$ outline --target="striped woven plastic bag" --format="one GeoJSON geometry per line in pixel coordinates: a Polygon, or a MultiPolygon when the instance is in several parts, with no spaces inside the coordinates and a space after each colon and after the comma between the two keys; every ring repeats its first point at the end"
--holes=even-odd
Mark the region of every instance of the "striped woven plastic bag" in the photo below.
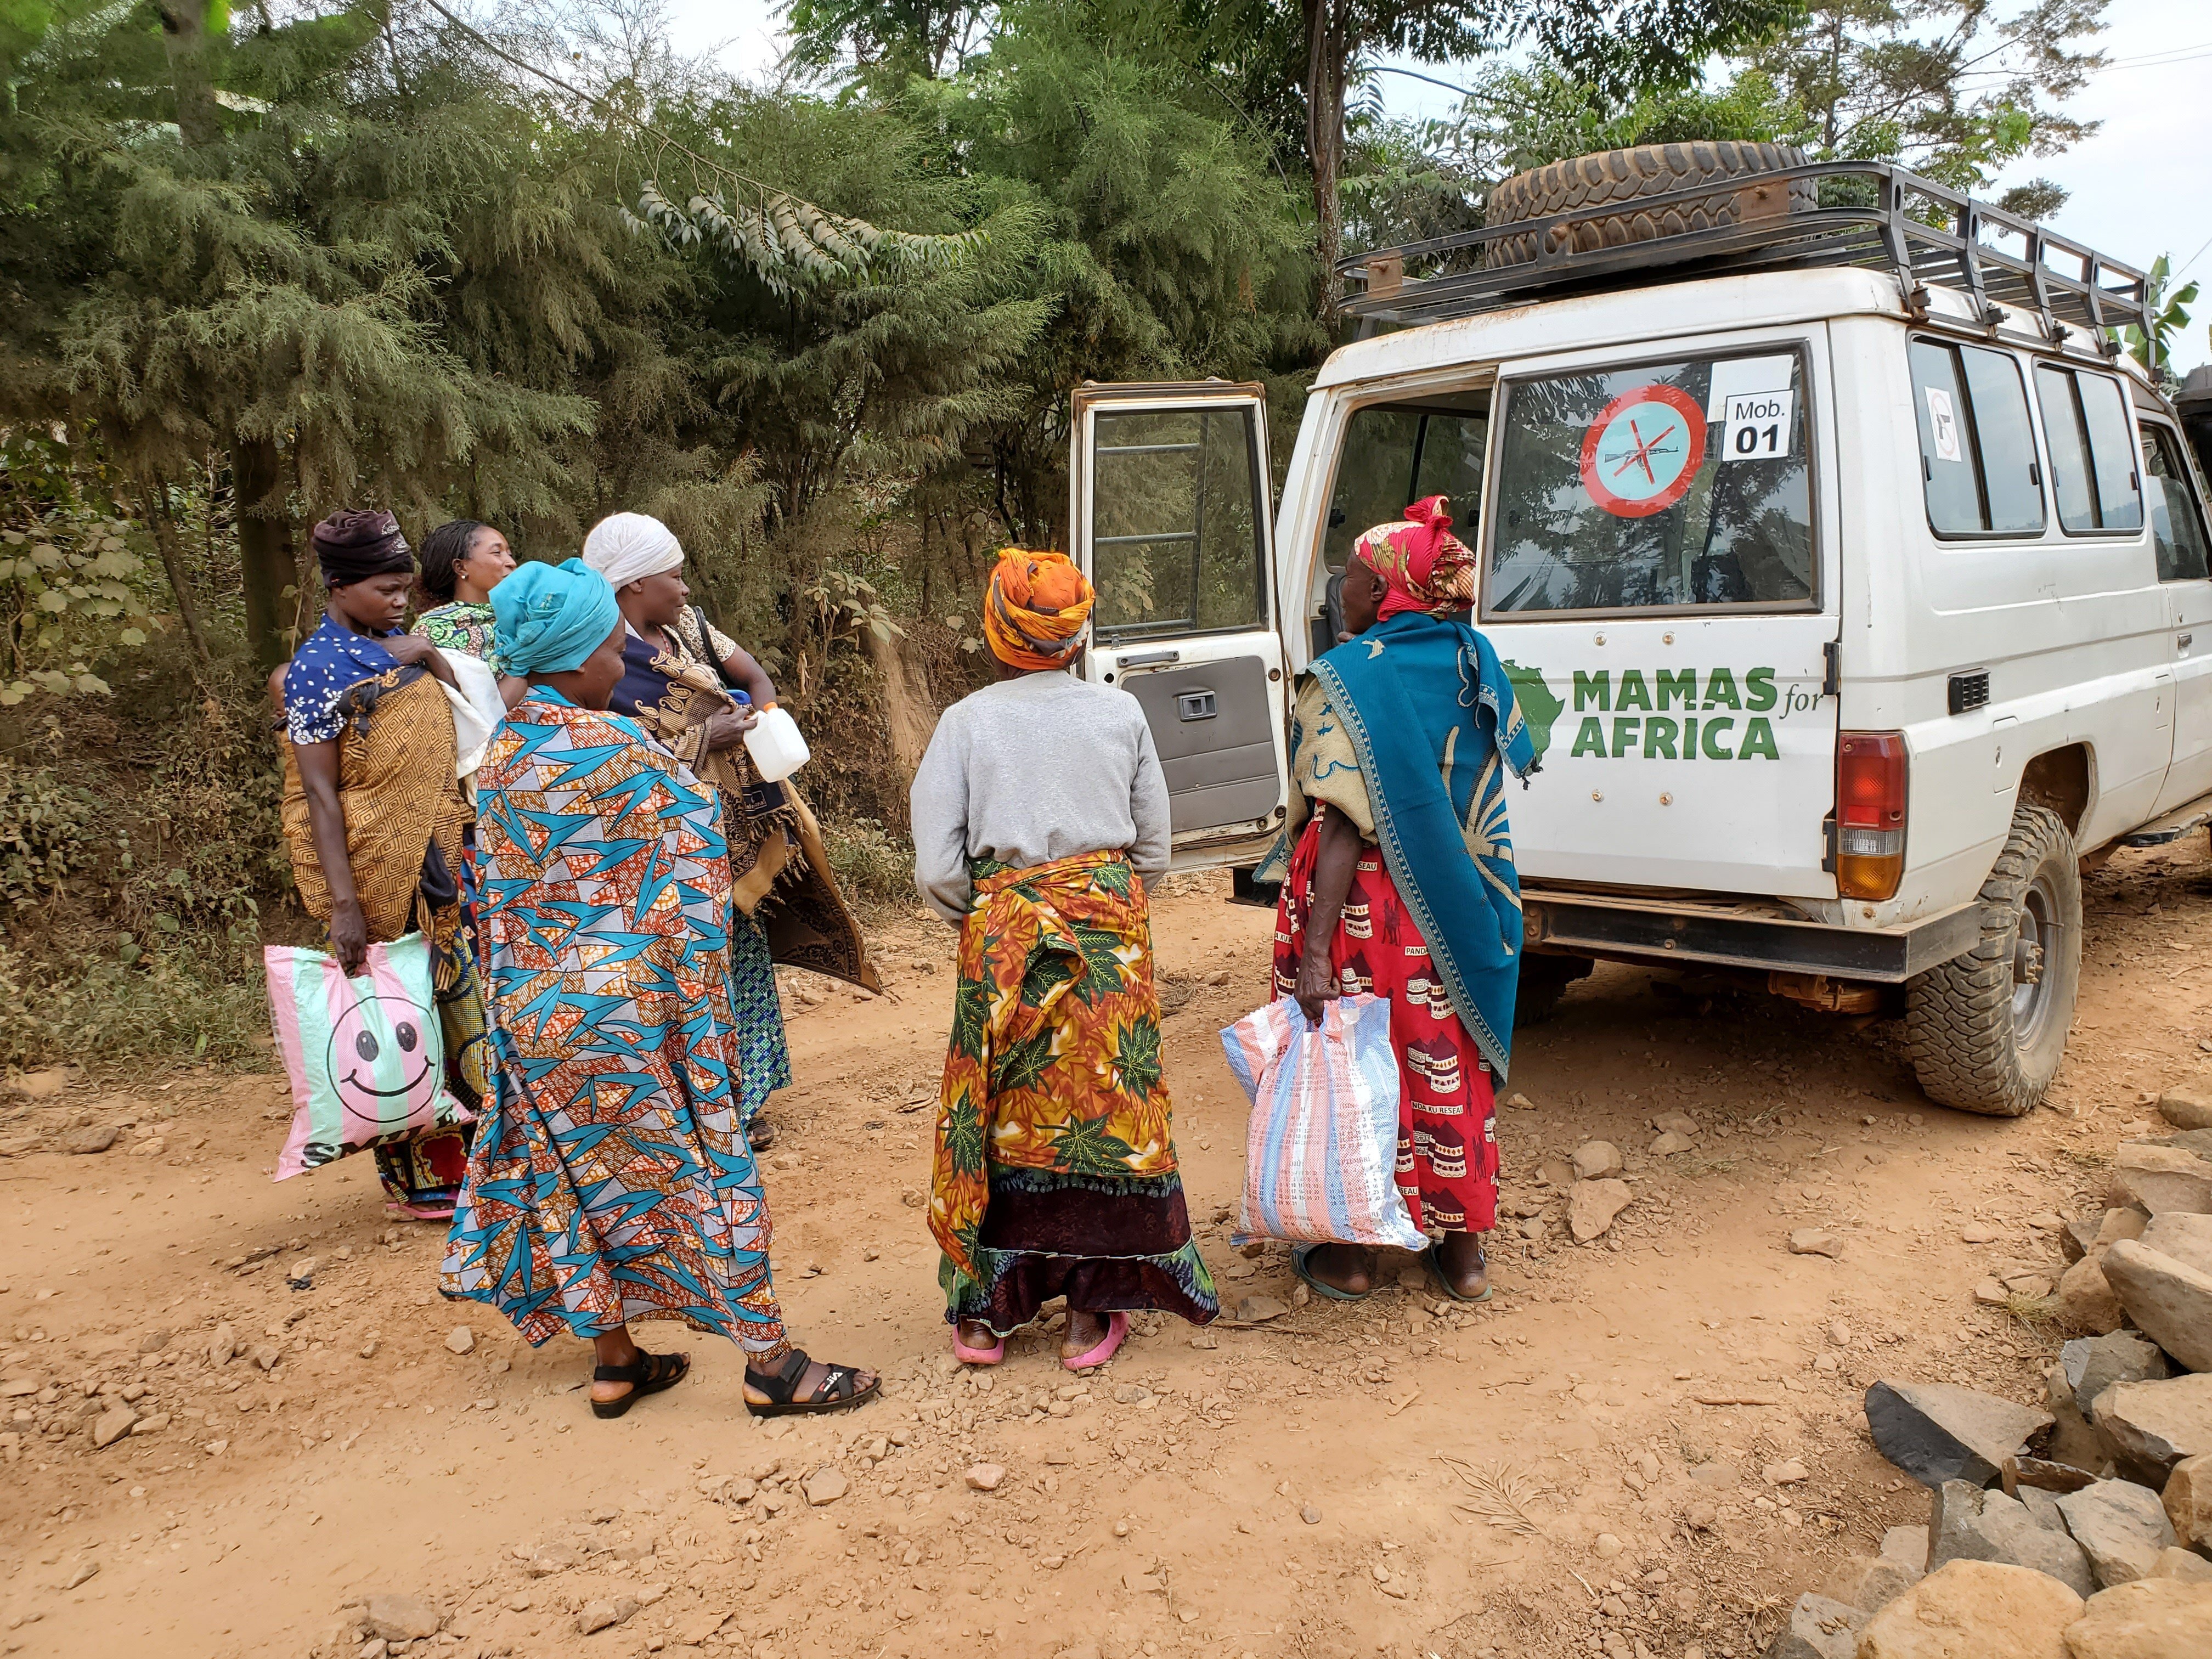
{"type": "Polygon", "coordinates": [[[1316,1026],[1288,996],[1256,1011],[1220,1033],[1228,1063],[1252,1103],[1247,1133],[1246,1169],[1236,1238],[1269,1237],[1294,1242],[1334,1241],[1421,1250],[1428,1242],[1413,1224],[1394,1180],[1399,1132],[1400,1072],[1389,1041],[1389,1000],[1363,994],[1331,999],[1316,1026]]]}

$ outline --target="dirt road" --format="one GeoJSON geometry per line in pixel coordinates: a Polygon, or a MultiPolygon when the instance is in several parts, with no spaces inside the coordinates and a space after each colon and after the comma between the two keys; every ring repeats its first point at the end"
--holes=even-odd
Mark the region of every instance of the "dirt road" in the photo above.
{"type": "MultiPolygon", "coordinates": [[[[2033,1400],[2056,1337],[1973,1299],[1985,1279],[2057,1273],[2056,1220],[2098,1201],[2105,1160],[2149,1091],[2212,1061],[2212,870],[2194,842],[2185,854],[2125,854],[2093,879],[2082,1008],[2052,1106],[2016,1123],[1970,1119],[1928,1104],[1881,1027],[1861,1033],[1765,999],[1711,1000],[1635,970],[1605,967],[1518,1045],[1512,1088],[1531,1103],[1501,1113],[1509,1211],[1492,1254],[1498,1295],[1480,1310],[1444,1306],[1415,1277],[1357,1307],[1302,1304],[1259,1324],[1146,1329],[1103,1370],[1079,1381],[1032,1335],[993,1374],[956,1373],[919,1206],[950,983],[950,935],[911,921],[884,931],[889,999],[828,990],[791,1021],[799,1086],[774,1107],[786,1134],[768,1161],[779,1291],[805,1346],[885,1370],[888,1398],[852,1416],[778,1430],[744,1417],[735,1352],[665,1325],[641,1333],[695,1353],[695,1379],[611,1424],[588,1415],[580,1347],[528,1351],[490,1311],[434,1296],[440,1233],[386,1218],[365,1159],[277,1185],[267,1180],[288,1113],[278,1079],[197,1073],[81,1085],[0,1118],[0,1324],[7,1346],[0,1650],[57,1658],[361,1653],[358,1605],[379,1592],[427,1598],[446,1629],[390,1652],[473,1656],[1262,1656],[1609,1654],[1747,1659],[1793,1598],[1927,1504],[1873,1454],[1855,1414],[1876,1376],[1954,1380],[2033,1400]],[[1567,1241],[1556,1195],[1576,1147],[1597,1136],[1620,1146],[1634,1200],[1593,1244],[1567,1241]],[[1699,1125],[1692,1150],[1652,1157],[1653,1118],[1680,1111],[1699,1125]],[[72,1126],[123,1126],[107,1152],[54,1152],[72,1126]]],[[[1214,1034],[1263,996],[1270,918],[1188,882],[1158,906],[1187,1188],[1225,1297],[1295,1302],[1285,1257],[1235,1254],[1224,1224],[1241,1176],[1243,1110],[1214,1034]]]]}

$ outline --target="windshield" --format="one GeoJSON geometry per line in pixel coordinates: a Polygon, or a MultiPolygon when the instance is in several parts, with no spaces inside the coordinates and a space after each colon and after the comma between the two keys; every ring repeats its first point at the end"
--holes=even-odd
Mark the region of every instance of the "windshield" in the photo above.
{"type": "Polygon", "coordinates": [[[1505,388],[1484,608],[1486,614],[1737,605],[1795,606],[1812,600],[1814,562],[1802,364],[1798,353],[1768,351],[1761,355],[1711,357],[1520,380],[1505,388]]]}

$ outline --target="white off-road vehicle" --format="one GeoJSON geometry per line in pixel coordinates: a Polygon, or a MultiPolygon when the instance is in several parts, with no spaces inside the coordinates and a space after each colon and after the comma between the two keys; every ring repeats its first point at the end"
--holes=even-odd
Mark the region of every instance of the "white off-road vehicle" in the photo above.
{"type": "Polygon", "coordinates": [[[1527,912],[1522,1019],[1540,1016],[1598,958],[1751,975],[1773,992],[1839,1013],[1902,1012],[1917,1075],[1933,1099],[1979,1113],[2021,1114],[2043,1097],[2066,1043],[2081,963],[2081,874],[2120,846],[2167,842],[2212,819],[2212,597],[2203,488],[2173,409],[2109,331],[2144,319],[2143,273],[1904,172],[1874,164],[1802,165],[1770,148],[1713,143],[1583,157],[1501,186],[1485,229],[1346,262],[1370,336],[1335,351],[1318,374],[1273,510],[1262,389],[1224,383],[1085,386],[1074,398],[1071,546],[1100,591],[1084,674],[1129,690],[1146,708],[1171,787],[1178,866],[1232,865],[1241,893],[1284,817],[1287,714],[1295,676],[1335,638],[1329,587],[1356,534],[1426,495],[1446,495],[1481,569],[1474,619],[1511,667],[1543,765],[1509,805],[1527,912]]]}

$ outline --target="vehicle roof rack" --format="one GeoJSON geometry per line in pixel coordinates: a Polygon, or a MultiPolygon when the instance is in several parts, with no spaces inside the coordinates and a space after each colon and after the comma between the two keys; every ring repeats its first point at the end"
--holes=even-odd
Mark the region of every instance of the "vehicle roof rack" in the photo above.
{"type": "Polygon", "coordinates": [[[1565,213],[1371,251],[1340,260],[1336,270],[1363,286],[1342,307],[1352,317],[1411,325],[1465,317],[1529,301],[1753,270],[1850,266],[1891,270],[1915,319],[1926,319],[1930,284],[1966,294],[1977,319],[1994,331],[2007,306],[2039,315],[2046,340],[2057,344],[2068,323],[2093,331],[2108,356],[2119,350],[2106,330],[2133,324],[2154,353],[2148,274],[2024,218],[1885,162],[1828,161],[1741,175],[1633,200],[1639,214],[1684,198],[1709,202],[1751,187],[1784,185],[1784,200],[1796,198],[1798,181],[1808,181],[1818,205],[1690,232],[1585,251],[1557,252],[1553,242],[1572,248],[1578,224],[1618,216],[1629,204],[1609,202],[1565,213]],[[1504,262],[1498,245],[1510,239],[1536,249],[1534,258],[1504,262]]]}

